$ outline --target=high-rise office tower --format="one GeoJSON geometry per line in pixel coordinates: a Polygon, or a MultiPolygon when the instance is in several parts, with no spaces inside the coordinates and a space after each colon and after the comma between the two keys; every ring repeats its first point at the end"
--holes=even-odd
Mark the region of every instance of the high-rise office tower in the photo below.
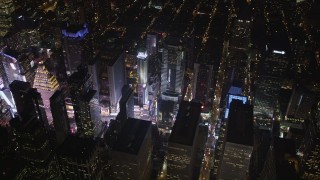
{"type": "Polygon", "coordinates": [[[148,91],[147,87],[148,77],[148,61],[149,59],[147,49],[146,49],[143,48],[138,50],[137,58],[138,72],[139,79],[137,88],[138,88],[139,105],[141,106],[147,104],[148,102],[148,91]]]}
{"type": "Polygon", "coordinates": [[[243,101],[235,99],[231,102],[228,122],[227,127],[227,133],[224,151],[222,158],[221,166],[218,175],[218,179],[235,179],[239,178],[241,179],[245,179],[249,177],[249,168],[251,159],[251,155],[253,150],[253,107],[247,104],[243,104],[243,101]]]}
{"type": "Polygon", "coordinates": [[[159,99],[158,101],[158,105],[159,109],[158,110],[158,114],[157,125],[160,131],[164,133],[168,133],[168,135],[171,131],[174,123],[174,119],[177,112],[176,108],[178,103],[174,102],[174,101],[159,99]]]}
{"type": "Polygon", "coordinates": [[[92,101],[96,91],[92,90],[92,82],[91,75],[87,73],[87,69],[80,69],[80,71],[74,73],[69,77],[68,82],[70,89],[70,94],[73,106],[76,125],[77,127],[77,133],[81,136],[92,137],[97,134],[99,129],[100,121],[99,117],[95,117],[96,113],[92,112],[92,109],[96,109],[99,107],[92,107],[91,101],[92,101]]]}
{"type": "Polygon", "coordinates": [[[88,28],[86,24],[82,25],[77,25],[67,24],[67,27],[63,29],[62,30],[63,37],[62,44],[64,52],[64,57],[66,72],[68,76],[69,76],[78,70],[78,68],[81,64],[86,65],[87,63],[85,57],[86,49],[87,51],[85,44],[85,38],[88,32],[88,28]]]}
{"type": "Polygon", "coordinates": [[[193,69],[194,67],[194,63],[196,59],[195,56],[195,37],[193,36],[188,36],[184,38],[185,50],[185,55],[186,67],[189,69],[193,69]]]}
{"type": "Polygon", "coordinates": [[[99,94],[100,88],[99,80],[100,68],[100,62],[98,58],[96,57],[97,58],[93,58],[91,62],[90,60],[88,63],[88,73],[91,74],[92,78],[93,85],[92,89],[97,91],[96,96],[97,101],[99,101],[99,96],[100,92],[99,94]]]}
{"type": "Polygon", "coordinates": [[[52,125],[53,121],[52,113],[51,110],[50,106],[50,102],[49,98],[53,95],[55,91],[59,89],[59,85],[57,80],[55,77],[55,76],[48,72],[48,71],[43,63],[42,61],[41,64],[40,62],[36,71],[35,79],[34,81],[33,88],[36,88],[39,93],[41,94],[41,98],[42,98],[46,114],[49,125],[52,125]]]}
{"type": "Polygon", "coordinates": [[[65,65],[63,49],[61,46],[62,45],[58,43],[57,48],[52,49],[52,51],[51,58],[53,59],[54,73],[58,81],[61,82],[65,81],[67,78],[68,77],[66,73],[66,69],[65,65]]]}
{"type": "Polygon", "coordinates": [[[196,154],[196,148],[199,125],[200,120],[201,108],[201,104],[196,102],[182,101],[179,108],[178,114],[169,139],[168,145],[167,168],[167,179],[194,179],[193,174],[195,162],[196,154]]]}
{"type": "Polygon", "coordinates": [[[138,68],[139,82],[141,84],[146,84],[148,80],[148,54],[147,49],[142,48],[138,50],[137,59],[138,68]]]}
{"type": "Polygon", "coordinates": [[[231,86],[228,92],[226,98],[227,96],[225,113],[224,119],[225,118],[227,119],[229,115],[230,107],[233,100],[240,100],[245,104],[247,103],[248,99],[246,96],[243,96],[241,95],[243,92],[241,87],[231,86]]]}
{"type": "Polygon", "coordinates": [[[2,63],[1,64],[1,74],[3,82],[4,87],[9,87],[9,84],[16,80],[27,82],[33,84],[34,77],[35,73],[35,65],[32,57],[33,57],[32,53],[30,52],[25,53],[21,54],[16,52],[7,50],[6,52],[2,53],[1,54],[2,63]]]}
{"type": "Polygon", "coordinates": [[[157,53],[157,34],[155,33],[149,33],[147,34],[146,43],[146,47],[148,56],[151,56],[157,53]]]}
{"type": "Polygon", "coordinates": [[[81,180],[89,179],[87,180],[102,179],[99,177],[101,168],[102,168],[100,163],[101,161],[99,155],[99,147],[98,141],[91,138],[72,136],[68,136],[61,146],[59,146],[57,150],[57,154],[60,172],[63,179],[83,179],[81,180]]]}
{"type": "Polygon", "coordinates": [[[77,131],[77,129],[75,120],[75,116],[74,109],[72,101],[70,97],[66,97],[65,100],[66,107],[67,113],[68,118],[70,123],[70,133],[75,134],[77,131]]]}
{"type": "Polygon", "coordinates": [[[257,88],[255,93],[254,104],[254,111],[256,122],[259,128],[265,128],[270,129],[274,112],[274,110],[277,105],[276,98],[278,97],[279,93],[287,74],[288,70],[289,60],[287,56],[284,51],[280,52],[276,51],[266,57],[261,63],[261,70],[257,79],[256,84],[257,88]]]}
{"type": "Polygon", "coordinates": [[[58,90],[50,97],[50,107],[53,119],[54,128],[56,133],[57,143],[59,145],[63,142],[68,135],[70,131],[70,125],[67,113],[67,111],[64,98],[62,92],[58,90]]]}
{"type": "Polygon", "coordinates": [[[96,98],[97,96],[97,91],[95,90],[90,90],[87,94],[88,97],[87,100],[89,102],[90,112],[90,116],[92,123],[93,121],[94,127],[94,135],[95,137],[99,135],[103,129],[103,122],[101,120],[101,107],[100,107],[98,99],[96,98]]]}
{"type": "Polygon", "coordinates": [[[256,81],[256,95],[254,101],[254,112],[257,124],[261,128],[266,128],[271,129],[272,120],[274,117],[275,107],[279,106],[276,100],[278,96],[281,88],[284,84],[285,79],[290,78],[290,62],[292,58],[291,56],[292,46],[287,35],[287,30],[286,26],[281,18],[276,18],[278,11],[282,11],[282,6],[275,6],[276,2],[271,2],[265,6],[268,7],[274,7],[275,9],[269,13],[267,13],[268,19],[270,19],[267,24],[267,42],[265,46],[265,54],[263,58],[259,61],[260,68],[257,73],[258,75],[256,81]],[[260,117],[267,120],[260,121],[260,117]]]}
{"type": "Polygon", "coordinates": [[[179,39],[168,37],[166,46],[163,50],[162,62],[161,69],[161,88],[162,98],[168,100],[173,99],[176,101],[179,99],[176,97],[181,96],[184,73],[184,58],[185,60],[183,48],[179,40],[179,39]]]}
{"type": "Polygon", "coordinates": [[[303,174],[302,177],[304,179],[319,179],[320,177],[320,170],[317,165],[319,162],[318,157],[319,157],[318,155],[320,151],[320,146],[318,145],[320,142],[319,134],[317,135],[316,136],[315,141],[310,149],[310,153],[304,162],[306,169],[303,174]]]}
{"type": "Polygon", "coordinates": [[[14,1],[12,0],[5,0],[0,2],[0,39],[2,39],[9,30],[12,25],[12,21],[11,14],[15,9],[14,1]]]}
{"type": "Polygon", "coordinates": [[[128,118],[125,122],[119,134],[118,139],[111,153],[112,159],[111,163],[113,168],[114,178],[119,179],[134,179],[138,180],[143,179],[150,179],[151,172],[152,166],[152,151],[153,147],[151,135],[151,122],[132,118],[128,118]]]}
{"type": "Polygon", "coordinates": [[[100,82],[100,103],[102,107],[107,108],[108,108],[110,113],[116,113],[117,111],[118,102],[119,102],[121,95],[121,90],[125,83],[125,52],[121,49],[117,50],[107,50],[101,54],[100,61],[101,65],[101,69],[99,78],[100,82]]]}
{"type": "Polygon", "coordinates": [[[4,88],[0,90],[0,95],[1,99],[5,101],[5,105],[6,103],[10,108],[13,115],[17,112],[16,109],[15,103],[11,92],[9,88],[4,88]]]}
{"type": "Polygon", "coordinates": [[[40,122],[45,123],[47,126],[47,122],[43,105],[42,99],[40,94],[36,89],[32,88],[31,87],[30,83],[21,81],[16,81],[15,79],[9,86],[13,96],[13,98],[15,102],[17,110],[17,112],[22,122],[23,121],[30,119],[30,117],[34,117],[34,116],[38,118],[40,122]]]}
{"type": "Polygon", "coordinates": [[[1,52],[1,64],[0,68],[1,68],[2,87],[9,87],[9,84],[15,80],[23,80],[23,77],[18,76],[20,75],[18,68],[17,70],[18,64],[17,59],[11,55],[1,52]]]}
{"type": "Polygon", "coordinates": [[[311,92],[305,88],[297,86],[295,87],[294,87],[288,106],[285,117],[288,118],[292,118],[304,120],[308,119],[313,105],[314,105],[316,97],[314,93],[311,92]]]}
{"type": "Polygon", "coordinates": [[[130,117],[133,118],[134,116],[134,96],[133,98],[134,93],[133,89],[128,85],[124,85],[122,89],[122,96],[119,103],[120,109],[120,111],[118,115],[121,114],[121,115],[124,114],[123,116],[125,119],[130,117]]]}
{"type": "Polygon", "coordinates": [[[19,72],[13,69],[12,66],[10,69],[10,63],[12,63],[13,67],[16,68],[16,64],[15,63],[17,62],[15,58],[11,57],[11,56],[4,53],[3,52],[4,49],[1,48],[0,53],[0,61],[1,59],[0,68],[0,97],[5,100],[6,103],[11,107],[13,112],[16,112],[16,108],[15,105],[11,92],[9,88],[10,80],[9,82],[8,77],[12,79],[13,79],[12,76],[11,72],[16,72],[14,73],[18,75],[15,77],[19,77],[18,74],[19,72]]]}
{"type": "Polygon", "coordinates": [[[122,96],[119,103],[120,107],[120,111],[117,115],[115,119],[111,119],[108,123],[109,123],[109,128],[108,128],[106,133],[105,134],[105,138],[108,145],[112,148],[114,147],[116,142],[118,141],[118,137],[123,128],[127,122],[129,118],[133,118],[134,114],[134,99],[133,95],[134,91],[133,90],[129,85],[125,85],[122,89],[122,96]]]}
{"type": "Polygon", "coordinates": [[[35,58],[36,58],[35,53],[31,51],[27,51],[20,56],[18,60],[19,64],[20,74],[25,77],[25,81],[31,83],[29,84],[33,85],[36,71],[36,67],[37,67],[34,62],[35,58]]]}
{"type": "Polygon", "coordinates": [[[19,116],[11,120],[10,124],[13,129],[14,134],[18,144],[18,149],[19,153],[24,161],[26,162],[28,167],[31,171],[29,173],[37,176],[43,178],[49,175],[47,174],[52,172],[52,163],[51,159],[52,151],[50,147],[45,128],[44,122],[41,117],[44,112],[40,110],[41,98],[39,93],[35,89],[31,88],[30,84],[26,82],[16,81],[10,84],[10,89],[15,99],[19,116]]]}
{"type": "MultiPolygon", "coordinates": [[[[295,145],[294,140],[285,138],[275,138],[277,137],[273,138],[273,143],[270,147],[264,168],[261,174],[261,179],[305,179],[303,178],[310,179],[316,179],[317,175],[312,177],[312,172],[309,171],[311,176],[310,177],[306,176],[301,176],[300,172],[300,167],[296,150],[296,146],[295,145]]],[[[315,165],[311,163],[313,162],[308,162],[312,165],[310,166],[315,165]]],[[[311,169],[306,170],[307,171],[311,169]]]]}

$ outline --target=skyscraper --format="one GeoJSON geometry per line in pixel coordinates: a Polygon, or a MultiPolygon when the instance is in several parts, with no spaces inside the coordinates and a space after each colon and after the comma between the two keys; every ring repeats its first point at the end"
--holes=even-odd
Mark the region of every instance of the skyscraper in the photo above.
{"type": "Polygon", "coordinates": [[[15,79],[10,85],[10,89],[12,93],[16,106],[17,110],[17,112],[21,120],[22,121],[26,121],[32,117],[36,116],[39,120],[41,122],[46,124],[47,126],[47,122],[46,117],[44,113],[43,104],[40,93],[35,89],[31,87],[30,83],[21,81],[16,81],[15,79]]]}
{"type": "Polygon", "coordinates": [[[6,52],[2,53],[1,54],[2,64],[1,68],[2,74],[1,74],[3,81],[3,85],[8,88],[10,83],[11,83],[15,80],[17,80],[31,83],[32,85],[34,78],[35,72],[34,70],[35,66],[34,62],[29,53],[23,54],[18,53],[18,52],[7,50],[6,52]]]}
{"type": "Polygon", "coordinates": [[[56,133],[57,143],[59,145],[63,142],[68,135],[70,131],[69,126],[70,128],[70,125],[67,113],[65,102],[62,92],[58,90],[50,97],[50,108],[52,113],[54,128],[56,133]]]}
{"type": "Polygon", "coordinates": [[[66,25],[68,26],[63,29],[62,28],[63,39],[62,44],[64,52],[64,58],[66,70],[67,75],[69,76],[78,70],[78,67],[82,64],[86,65],[86,60],[84,57],[86,49],[85,46],[85,38],[88,32],[88,28],[86,24],[82,25],[74,25],[68,24],[66,25]]]}
{"type": "Polygon", "coordinates": [[[309,118],[309,114],[311,111],[311,109],[314,104],[316,98],[315,94],[302,87],[297,86],[295,87],[294,87],[288,106],[286,113],[286,117],[291,118],[299,119],[304,120],[309,118]]]}
{"type": "Polygon", "coordinates": [[[120,50],[116,49],[114,50],[105,50],[107,51],[101,53],[101,57],[100,61],[101,65],[100,78],[99,76],[100,84],[100,104],[105,108],[106,108],[110,109],[110,113],[116,113],[117,111],[118,102],[119,102],[121,95],[121,90],[125,83],[125,63],[124,65],[125,57],[125,53],[121,48],[120,50]]]}
{"type": "Polygon", "coordinates": [[[139,79],[137,89],[138,87],[138,92],[139,102],[140,106],[144,105],[148,103],[148,91],[147,87],[148,77],[148,54],[147,49],[146,49],[143,48],[138,50],[137,59],[138,69],[138,73],[139,79]]]}
{"type": "Polygon", "coordinates": [[[39,93],[41,94],[41,98],[42,98],[46,114],[49,125],[52,125],[53,121],[52,113],[51,110],[50,106],[50,102],[49,98],[53,95],[55,91],[59,89],[59,85],[57,80],[55,77],[55,76],[48,72],[48,71],[43,63],[42,61],[41,64],[40,62],[36,71],[35,79],[34,81],[33,88],[36,88],[39,93]]]}
{"type": "Polygon", "coordinates": [[[155,55],[157,52],[157,34],[155,33],[149,33],[147,34],[146,43],[146,47],[148,56],[155,55]]]}
{"type": "Polygon", "coordinates": [[[158,110],[158,114],[157,125],[160,131],[164,133],[168,133],[168,135],[171,131],[174,123],[174,119],[177,112],[177,104],[176,102],[167,100],[159,99],[158,102],[158,106],[159,106],[158,110]]]}
{"type": "Polygon", "coordinates": [[[13,129],[14,135],[17,141],[18,145],[18,151],[24,161],[26,162],[29,169],[29,176],[35,175],[42,178],[50,176],[48,174],[52,173],[52,150],[48,140],[44,122],[42,118],[42,114],[45,111],[41,111],[41,98],[39,93],[35,89],[31,88],[30,84],[26,82],[15,81],[9,85],[17,105],[19,116],[11,120],[10,124],[13,129]]]}
{"type": "Polygon", "coordinates": [[[260,64],[261,71],[259,72],[259,76],[256,83],[257,88],[255,92],[254,105],[254,113],[257,124],[259,128],[264,128],[271,129],[272,120],[275,108],[277,105],[276,99],[280,92],[280,90],[286,77],[288,70],[289,60],[287,55],[283,54],[276,53],[272,53],[267,56],[260,64]]]}
{"type": "Polygon", "coordinates": [[[119,115],[120,114],[125,113],[124,119],[125,118],[129,118],[129,117],[133,118],[134,116],[134,98],[133,96],[134,92],[132,88],[128,85],[124,85],[122,89],[122,96],[119,103],[120,109],[119,115]]]}
{"type": "Polygon", "coordinates": [[[175,38],[169,37],[166,42],[167,44],[165,48],[163,50],[162,60],[161,71],[161,88],[162,98],[165,99],[170,99],[170,97],[180,96],[182,91],[182,87],[184,74],[184,53],[183,48],[179,39],[175,38]]]}
{"type": "Polygon", "coordinates": [[[139,79],[139,83],[142,84],[146,84],[148,80],[148,54],[147,49],[142,48],[138,50],[137,57],[138,71],[139,79]]]}
{"type": "Polygon", "coordinates": [[[196,102],[182,101],[178,113],[177,118],[173,127],[172,132],[169,138],[168,146],[167,167],[167,179],[193,179],[193,172],[195,163],[196,153],[196,148],[198,132],[199,127],[198,127],[201,117],[200,118],[201,108],[201,104],[196,102]]]}
{"type": "Polygon", "coordinates": [[[138,180],[143,179],[150,179],[151,172],[152,166],[152,147],[153,147],[151,135],[151,122],[132,118],[128,118],[125,122],[118,137],[118,139],[111,153],[112,159],[114,178],[119,179],[134,179],[138,180]]]}
{"type": "Polygon", "coordinates": [[[79,71],[74,73],[69,77],[68,82],[70,89],[70,94],[73,106],[76,125],[77,127],[77,133],[81,136],[92,137],[96,134],[95,130],[98,130],[100,123],[98,118],[91,116],[96,114],[92,112],[91,101],[95,95],[96,91],[92,90],[92,82],[91,75],[87,73],[87,69],[84,68],[79,71]]]}
{"type": "Polygon", "coordinates": [[[92,78],[93,85],[92,89],[97,91],[96,96],[97,101],[99,100],[100,88],[99,80],[100,68],[100,62],[98,58],[97,57],[93,59],[91,60],[93,61],[89,61],[88,64],[88,73],[91,74],[92,78]]]}
{"type": "Polygon", "coordinates": [[[220,169],[218,175],[218,179],[235,179],[239,178],[242,179],[246,179],[249,175],[249,167],[251,159],[251,155],[253,150],[253,107],[247,104],[243,104],[243,100],[233,100],[231,103],[229,117],[227,125],[227,134],[225,146],[223,155],[220,169]]]}

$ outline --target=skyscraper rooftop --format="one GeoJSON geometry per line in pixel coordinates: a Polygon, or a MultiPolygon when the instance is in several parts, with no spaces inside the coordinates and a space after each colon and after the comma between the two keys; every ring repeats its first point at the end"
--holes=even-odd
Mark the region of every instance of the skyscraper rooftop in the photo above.
{"type": "Polygon", "coordinates": [[[150,121],[140,120],[141,119],[128,118],[122,130],[121,130],[119,138],[115,146],[114,150],[132,154],[136,154],[138,153],[146,135],[150,127],[151,129],[151,123],[150,121]]]}
{"type": "Polygon", "coordinates": [[[170,142],[191,146],[193,145],[195,135],[197,127],[199,123],[201,110],[201,104],[196,102],[192,102],[182,101],[180,105],[176,120],[171,134],[169,138],[169,142],[170,142]]]}

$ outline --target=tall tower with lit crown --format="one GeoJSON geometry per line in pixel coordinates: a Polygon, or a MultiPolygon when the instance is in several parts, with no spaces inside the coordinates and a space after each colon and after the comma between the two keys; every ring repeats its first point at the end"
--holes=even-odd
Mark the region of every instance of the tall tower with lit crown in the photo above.
{"type": "Polygon", "coordinates": [[[139,103],[141,106],[148,103],[148,94],[146,86],[148,79],[148,54],[147,49],[142,48],[142,49],[139,50],[137,56],[138,71],[139,79],[138,91],[139,99],[139,103]]]}
{"type": "Polygon", "coordinates": [[[59,89],[59,85],[57,80],[55,76],[48,72],[48,71],[43,63],[40,63],[37,69],[33,86],[33,88],[36,88],[39,93],[40,93],[43,100],[43,102],[45,110],[49,125],[52,125],[53,119],[50,106],[50,98],[54,93],[55,91],[59,89]]]}

